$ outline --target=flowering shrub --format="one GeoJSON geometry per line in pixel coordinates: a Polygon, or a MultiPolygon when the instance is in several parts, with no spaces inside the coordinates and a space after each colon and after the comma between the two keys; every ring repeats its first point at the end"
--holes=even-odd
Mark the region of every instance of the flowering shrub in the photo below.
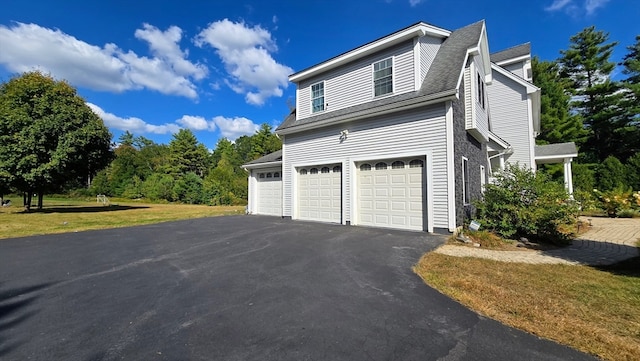
{"type": "Polygon", "coordinates": [[[504,238],[525,237],[551,242],[566,242],[572,238],[577,219],[578,209],[576,202],[570,200],[562,184],[552,181],[543,173],[536,173],[524,168],[520,168],[516,165],[510,165],[506,171],[496,175],[496,179],[494,183],[486,185],[483,199],[476,203],[478,219],[485,229],[492,231],[504,238]]]}
{"type": "Polygon", "coordinates": [[[627,212],[633,208],[637,208],[640,207],[640,192],[634,192],[629,189],[626,189],[622,187],[618,187],[612,190],[601,192],[594,188],[594,192],[600,201],[600,205],[609,217],[617,217],[622,212],[627,212]]]}

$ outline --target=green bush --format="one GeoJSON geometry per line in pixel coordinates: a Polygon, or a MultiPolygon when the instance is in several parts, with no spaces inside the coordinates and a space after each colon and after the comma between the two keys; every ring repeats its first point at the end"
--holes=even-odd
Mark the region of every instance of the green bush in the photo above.
{"type": "Polygon", "coordinates": [[[572,238],[577,220],[578,208],[575,202],[570,200],[563,185],[549,180],[547,174],[537,174],[527,169],[511,164],[506,171],[496,175],[495,182],[486,186],[484,198],[476,203],[478,218],[483,226],[504,238],[525,237],[550,242],[566,242],[572,238]]]}
{"type": "Polygon", "coordinates": [[[627,171],[627,180],[629,186],[636,190],[640,190],[640,152],[639,152],[629,158],[626,163],[627,171]]]}
{"type": "Polygon", "coordinates": [[[609,191],[621,187],[626,187],[627,175],[626,167],[614,156],[609,156],[598,166],[596,174],[597,176],[597,188],[604,191],[609,191]]]}

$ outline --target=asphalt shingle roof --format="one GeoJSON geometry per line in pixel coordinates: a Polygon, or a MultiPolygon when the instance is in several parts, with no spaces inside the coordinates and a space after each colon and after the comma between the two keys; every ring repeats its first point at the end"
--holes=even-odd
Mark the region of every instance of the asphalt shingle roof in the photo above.
{"type": "Polygon", "coordinates": [[[424,95],[440,93],[449,90],[456,89],[460,74],[464,67],[465,57],[468,49],[477,45],[481,35],[484,21],[480,21],[454,31],[451,34],[442,44],[421,86],[419,93],[424,95]]]}
{"type": "Polygon", "coordinates": [[[272,153],[266,155],[262,157],[247,163],[246,165],[250,165],[266,163],[281,161],[282,161],[282,150],[279,150],[272,153]]]}
{"type": "Polygon", "coordinates": [[[531,54],[531,48],[530,43],[525,43],[491,54],[490,58],[492,62],[497,63],[510,59],[518,58],[519,57],[529,55],[531,54]]]}
{"type": "Polygon", "coordinates": [[[463,69],[467,50],[478,44],[483,29],[484,21],[480,21],[454,31],[450,35],[442,44],[421,86],[420,90],[384,98],[338,110],[309,117],[296,121],[295,109],[276,130],[277,131],[313,123],[331,124],[351,115],[364,115],[386,107],[393,107],[395,103],[398,103],[416,98],[422,98],[426,100],[435,99],[438,95],[448,91],[455,91],[460,74],[463,69]]]}
{"type": "Polygon", "coordinates": [[[558,156],[576,154],[578,153],[575,143],[571,142],[565,143],[560,143],[544,145],[535,145],[535,157],[541,157],[558,156]]]}

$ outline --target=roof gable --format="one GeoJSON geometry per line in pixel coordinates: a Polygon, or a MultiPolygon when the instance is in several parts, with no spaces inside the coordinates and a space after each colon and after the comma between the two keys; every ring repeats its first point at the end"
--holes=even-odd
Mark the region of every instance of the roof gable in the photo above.
{"type": "MultiPolygon", "coordinates": [[[[486,46],[486,34],[484,21],[480,21],[454,31],[442,44],[423,82],[419,94],[428,95],[442,93],[448,91],[458,89],[462,78],[463,70],[466,64],[470,51],[477,50],[482,46],[486,46]]],[[[481,53],[486,53],[488,58],[488,47],[486,51],[481,51],[481,53]]],[[[489,68],[486,74],[490,74],[489,68]]]]}
{"type": "Polygon", "coordinates": [[[420,22],[363,45],[318,64],[295,73],[289,76],[289,81],[294,82],[299,82],[306,79],[348,63],[390,47],[415,37],[429,35],[444,38],[450,35],[450,31],[422,22],[420,22]]]}

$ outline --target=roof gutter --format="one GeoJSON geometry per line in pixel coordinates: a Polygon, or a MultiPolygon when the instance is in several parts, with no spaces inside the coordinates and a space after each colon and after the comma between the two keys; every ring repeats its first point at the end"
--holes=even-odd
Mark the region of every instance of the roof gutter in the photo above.
{"type": "Polygon", "coordinates": [[[320,121],[303,124],[279,130],[275,132],[282,135],[291,134],[303,131],[321,128],[329,126],[376,116],[384,115],[403,110],[407,110],[430,105],[450,100],[454,100],[458,98],[458,90],[454,89],[426,96],[419,96],[407,100],[399,101],[390,105],[385,105],[378,107],[384,109],[378,111],[374,108],[360,111],[353,114],[349,114],[338,116],[331,122],[324,122],[320,121]]]}
{"type": "Polygon", "coordinates": [[[244,170],[259,168],[265,168],[273,166],[280,166],[282,165],[282,161],[275,161],[271,162],[260,163],[250,164],[245,164],[241,166],[244,170]]]}

